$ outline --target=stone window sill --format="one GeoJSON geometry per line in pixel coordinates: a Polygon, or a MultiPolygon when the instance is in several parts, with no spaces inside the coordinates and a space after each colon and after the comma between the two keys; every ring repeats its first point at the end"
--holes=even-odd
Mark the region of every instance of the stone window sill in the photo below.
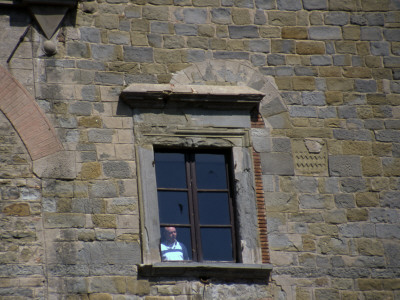
{"type": "Polygon", "coordinates": [[[149,277],[195,277],[203,279],[215,278],[220,279],[254,279],[268,281],[272,268],[272,264],[251,264],[229,263],[207,263],[185,262],[158,262],[160,263],[146,264],[142,264],[138,265],[138,272],[140,276],[149,277]]]}

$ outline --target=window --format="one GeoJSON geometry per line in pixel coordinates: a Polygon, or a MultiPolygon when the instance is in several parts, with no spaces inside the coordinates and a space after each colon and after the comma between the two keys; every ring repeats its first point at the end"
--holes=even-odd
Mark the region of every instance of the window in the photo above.
{"type": "Polygon", "coordinates": [[[258,105],[264,94],[247,87],[237,86],[185,86],[142,84],[133,84],[122,92],[121,99],[133,108],[133,117],[139,203],[140,209],[140,228],[142,252],[142,264],[138,265],[138,275],[148,277],[186,277],[240,279],[249,278],[268,279],[271,269],[270,265],[262,263],[261,243],[259,233],[257,203],[252,151],[250,112],[258,105]],[[172,261],[165,262],[159,248],[163,240],[163,232],[165,227],[173,237],[177,232],[177,240],[182,243],[175,248],[162,250],[171,250],[172,261]],[[185,247],[188,257],[183,256],[185,247]]]}
{"type": "Polygon", "coordinates": [[[231,262],[236,262],[235,232],[234,219],[229,167],[230,154],[218,152],[186,151],[182,152],[160,151],[154,152],[156,177],[161,239],[161,256],[163,261],[170,260],[216,261],[231,262]]]}

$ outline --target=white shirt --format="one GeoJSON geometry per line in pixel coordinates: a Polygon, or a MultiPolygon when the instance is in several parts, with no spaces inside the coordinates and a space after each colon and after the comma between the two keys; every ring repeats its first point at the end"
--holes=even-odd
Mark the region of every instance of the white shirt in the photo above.
{"type": "Polygon", "coordinates": [[[163,243],[161,243],[161,251],[162,261],[171,261],[188,260],[188,257],[186,248],[184,245],[177,241],[176,241],[170,245],[167,245],[163,243]]]}

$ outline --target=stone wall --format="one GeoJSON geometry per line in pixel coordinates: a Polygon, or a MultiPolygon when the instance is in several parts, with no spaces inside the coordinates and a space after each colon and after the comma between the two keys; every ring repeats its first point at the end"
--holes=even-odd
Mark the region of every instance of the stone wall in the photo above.
{"type": "Polygon", "coordinates": [[[11,123],[0,114],[0,187],[1,191],[0,296],[6,299],[144,299],[148,300],[215,299],[398,299],[400,295],[400,20],[399,3],[393,0],[99,0],[79,2],[52,39],[59,51],[53,56],[45,56],[43,49],[44,38],[36,25],[31,28],[10,62],[5,62],[31,19],[23,9],[0,6],[0,62],[34,97],[49,119],[63,145],[64,168],[57,168],[57,163],[49,162],[55,172],[34,172],[34,165],[11,123]],[[252,137],[255,149],[261,156],[271,262],[274,267],[270,283],[230,282],[219,281],[201,282],[194,279],[149,280],[137,277],[136,264],[141,262],[139,212],[132,111],[119,100],[120,92],[131,83],[182,83],[185,76],[191,84],[245,84],[261,90],[260,76],[272,77],[276,85],[266,90],[267,96],[260,110],[266,127],[253,129],[252,137]],[[251,71],[221,70],[214,61],[247,65],[251,71]],[[212,72],[201,69],[202,64],[212,66],[212,72]]]}

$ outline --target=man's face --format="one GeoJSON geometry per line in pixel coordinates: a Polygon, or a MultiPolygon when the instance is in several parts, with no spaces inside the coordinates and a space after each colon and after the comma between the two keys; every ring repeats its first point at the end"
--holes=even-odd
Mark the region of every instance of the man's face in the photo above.
{"type": "Polygon", "coordinates": [[[177,234],[176,232],[176,228],[174,227],[166,227],[165,230],[165,238],[168,243],[173,243],[176,239],[177,234]]]}

